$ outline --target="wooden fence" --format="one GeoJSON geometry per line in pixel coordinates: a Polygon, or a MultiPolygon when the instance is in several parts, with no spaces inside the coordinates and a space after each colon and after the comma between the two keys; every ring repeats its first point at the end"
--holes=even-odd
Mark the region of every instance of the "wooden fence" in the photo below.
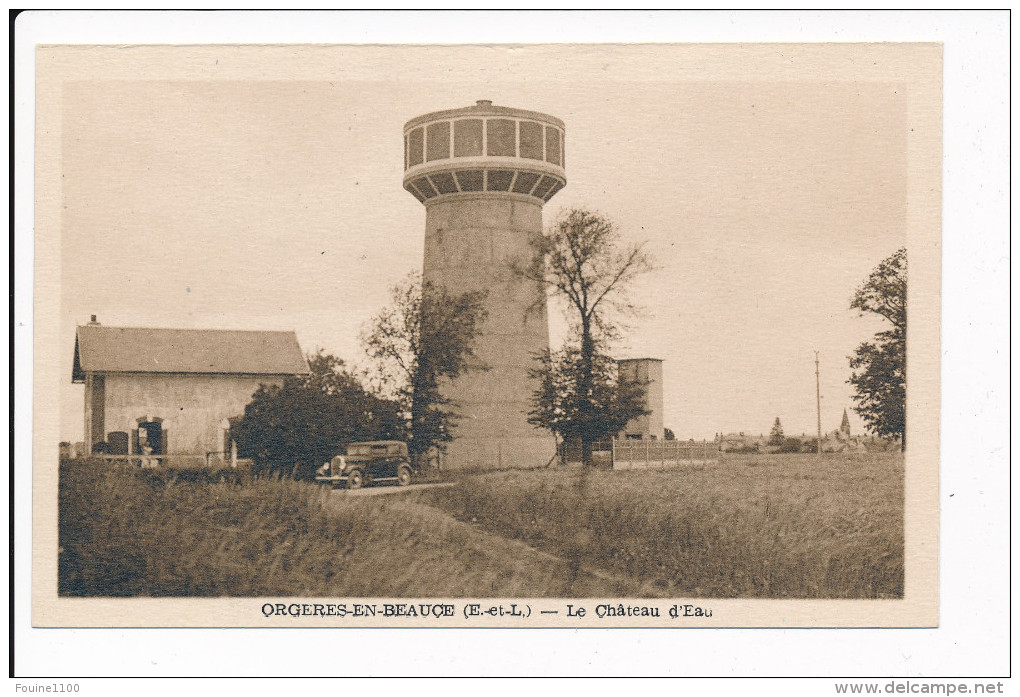
{"type": "MultiPolygon", "coordinates": [[[[719,457],[718,446],[716,442],[702,441],[635,440],[615,440],[609,441],[600,441],[592,444],[592,459],[595,466],[623,470],[673,467],[717,461],[719,457]]],[[[566,463],[581,463],[581,447],[579,443],[561,443],[559,450],[561,460],[566,463]]]]}
{"type": "Polygon", "coordinates": [[[116,454],[96,454],[92,455],[108,463],[124,463],[144,468],[155,468],[163,466],[167,467],[196,469],[201,468],[214,468],[219,469],[231,467],[229,458],[224,458],[222,453],[208,453],[204,455],[190,455],[180,454],[162,455],[154,454],[146,455],[136,454],[132,455],[116,454]]]}
{"type": "Polygon", "coordinates": [[[715,442],[703,441],[698,442],[686,441],[652,440],[613,440],[612,467],[619,470],[662,468],[711,462],[718,459],[718,447],[715,442]]]}

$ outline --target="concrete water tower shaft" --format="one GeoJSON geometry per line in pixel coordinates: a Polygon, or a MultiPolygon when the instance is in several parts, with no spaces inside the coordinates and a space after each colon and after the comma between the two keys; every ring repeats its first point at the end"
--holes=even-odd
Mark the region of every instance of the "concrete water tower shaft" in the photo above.
{"type": "Polygon", "coordinates": [[[476,355],[491,368],[487,371],[470,371],[444,387],[444,395],[454,401],[461,416],[441,464],[449,469],[545,466],[555,452],[552,435],[527,423],[533,393],[539,384],[527,372],[536,366],[534,356],[549,347],[545,292],[539,285],[516,277],[509,268],[512,261],[531,259],[533,238],[542,235],[542,206],[566,184],[564,165],[564,123],[557,118],[541,113],[493,105],[484,99],[471,107],[430,113],[409,120],[404,128],[404,188],[426,206],[423,278],[453,294],[484,290],[488,315],[475,346],[476,355]]]}

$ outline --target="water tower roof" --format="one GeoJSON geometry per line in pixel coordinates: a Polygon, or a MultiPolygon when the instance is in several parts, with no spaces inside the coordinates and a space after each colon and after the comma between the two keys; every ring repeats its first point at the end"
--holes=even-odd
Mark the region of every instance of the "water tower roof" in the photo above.
{"type": "Polygon", "coordinates": [[[415,117],[407,122],[404,127],[405,132],[424,123],[447,118],[458,118],[476,116],[504,116],[508,117],[532,119],[555,125],[562,129],[566,127],[563,121],[548,114],[522,109],[493,105],[492,100],[477,100],[475,105],[462,108],[432,112],[415,117]]]}
{"type": "Polygon", "coordinates": [[[515,197],[531,203],[546,203],[566,184],[565,161],[565,130],[562,121],[546,114],[494,105],[489,100],[481,100],[473,106],[425,114],[408,121],[404,128],[404,188],[425,205],[454,196],[515,197]]]}

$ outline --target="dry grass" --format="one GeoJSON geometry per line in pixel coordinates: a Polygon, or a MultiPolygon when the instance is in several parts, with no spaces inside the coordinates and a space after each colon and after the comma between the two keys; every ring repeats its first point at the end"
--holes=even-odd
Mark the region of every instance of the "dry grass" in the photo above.
{"type": "Polygon", "coordinates": [[[220,482],[83,461],[61,465],[59,587],[61,595],[84,596],[596,597],[651,596],[834,598],[903,597],[903,462],[899,453],[856,456],[771,455],[730,457],[717,464],[662,471],[626,472],[566,470],[512,471],[464,477],[459,486],[390,496],[351,498],[307,483],[266,479],[220,482]]]}
{"type": "MultiPolygon", "coordinates": [[[[600,568],[642,585],[641,595],[716,597],[855,598],[903,597],[903,461],[900,453],[858,455],[782,455],[730,457],[717,464],[665,471],[637,472],[587,471],[504,472],[466,479],[460,487],[422,494],[423,499],[459,518],[573,561],[573,568],[600,568]]],[[[574,586],[566,594],[580,597],[586,592],[574,586]]]]}
{"type": "MultiPolygon", "coordinates": [[[[564,595],[569,575],[566,564],[457,520],[433,508],[393,496],[353,499],[331,494],[328,489],[300,482],[263,479],[227,482],[105,465],[97,462],[66,462],[61,465],[59,593],[68,596],[240,596],[429,597],[564,595]]],[[[594,595],[628,595],[632,588],[585,575],[579,585],[594,595]]]]}

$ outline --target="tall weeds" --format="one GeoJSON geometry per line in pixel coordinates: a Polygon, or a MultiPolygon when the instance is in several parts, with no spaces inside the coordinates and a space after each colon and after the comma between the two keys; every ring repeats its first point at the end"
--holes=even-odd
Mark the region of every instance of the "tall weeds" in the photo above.
{"type": "Polygon", "coordinates": [[[561,595],[566,571],[545,559],[514,549],[506,542],[456,521],[434,509],[391,497],[351,499],[306,483],[269,479],[219,483],[91,462],[68,462],[61,466],[59,513],[59,593],[68,596],[220,596],[453,597],[471,595],[561,595]]]}
{"type": "Polygon", "coordinates": [[[821,459],[797,455],[742,458],[708,466],[664,471],[620,472],[603,471],[511,472],[472,478],[455,489],[428,494],[431,503],[464,520],[472,520],[499,534],[520,540],[586,567],[607,570],[642,584],[654,594],[711,597],[850,598],[903,597],[903,513],[902,458],[897,454],[849,458],[839,455],[821,459]]]}
{"type": "Polygon", "coordinates": [[[899,453],[859,457],[795,455],[735,458],[713,465],[662,471],[512,471],[465,477],[458,486],[393,496],[353,498],[302,482],[268,479],[213,481],[166,472],[113,467],[96,462],[68,462],[61,464],[59,512],[59,593],[68,596],[585,597],[656,596],[810,598],[897,598],[903,596],[903,465],[899,453]]]}

